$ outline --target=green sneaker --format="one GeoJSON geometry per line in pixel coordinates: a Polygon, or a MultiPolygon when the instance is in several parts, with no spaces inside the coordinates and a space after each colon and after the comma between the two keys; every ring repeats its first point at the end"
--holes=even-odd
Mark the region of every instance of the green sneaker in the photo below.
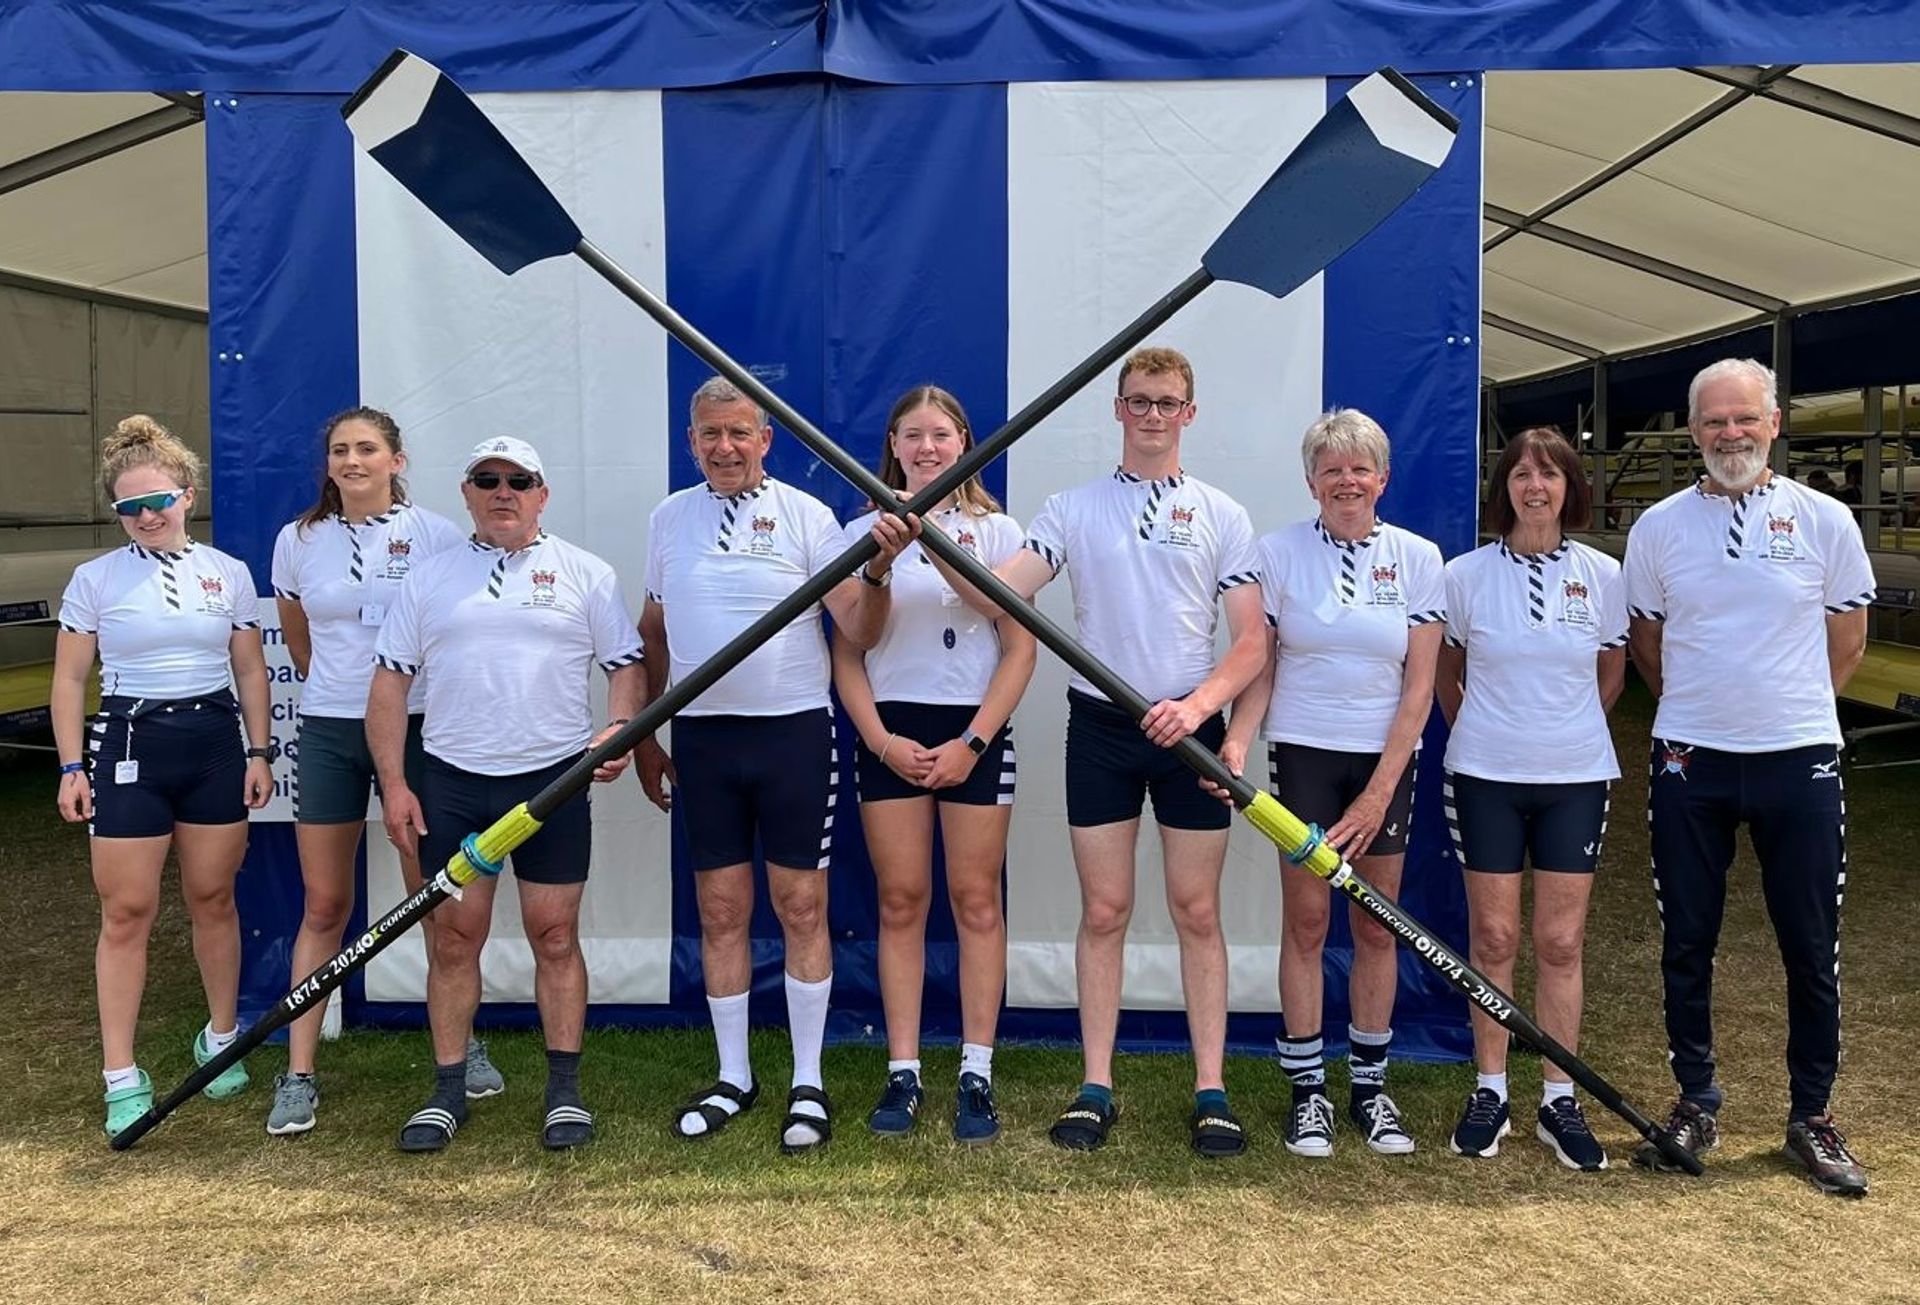
{"type": "Polygon", "coordinates": [[[106,1115],[104,1129],[110,1140],[143,1116],[153,1106],[154,1094],[150,1078],[144,1070],[140,1070],[137,1084],[105,1092],[106,1115]]]}
{"type": "MultiPolygon", "coordinates": [[[[212,1100],[224,1100],[237,1095],[245,1090],[249,1084],[250,1078],[243,1062],[236,1061],[202,1089],[203,1095],[212,1100]]],[[[206,1027],[196,1034],[193,1046],[193,1054],[197,1065],[204,1066],[217,1054],[206,1046],[206,1027]]]]}

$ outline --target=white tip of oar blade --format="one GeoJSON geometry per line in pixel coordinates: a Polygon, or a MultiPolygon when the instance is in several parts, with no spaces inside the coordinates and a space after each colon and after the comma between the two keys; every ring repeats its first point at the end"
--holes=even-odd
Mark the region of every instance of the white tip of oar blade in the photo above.
{"type": "Polygon", "coordinates": [[[1415,100],[1392,79],[1381,73],[1375,73],[1356,85],[1346,96],[1380,144],[1437,169],[1447,156],[1456,134],[1424,104],[1415,100]]]}
{"type": "Polygon", "coordinates": [[[418,123],[433,92],[443,74],[434,65],[411,53],[397,52],[401,57],[364,91],[358,103],[348,108],[344,119],[363,150],[371,151],[418,123]]]}

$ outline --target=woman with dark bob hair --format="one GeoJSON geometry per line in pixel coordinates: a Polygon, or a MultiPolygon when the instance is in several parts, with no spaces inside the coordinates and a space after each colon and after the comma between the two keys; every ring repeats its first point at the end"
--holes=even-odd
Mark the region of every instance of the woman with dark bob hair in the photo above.
{"type": "MultiPolygon", "coordinates": [[[[1483,524],[1496,539],[1446,566],[1447,624],[1437,672],[1437,698],[1453,729],[1445,759],[1444,805],[1466,883],[1472,965],[1510,991],[1521,922],[1521,871],[1532,866],[1538,1017],[1543,1030],[1569,1048],[1577,1048],[1583,996],[1582,949],[1589,898],[1606,825],[1610,782],[1620,776],[1605,716],[1623,686],[1627,619],[1619,562],[1566,536],[1589,523],[1591,499],[1577,453],[1556,428],[1530,428],[1508,442],[1491,475],[1483,524]]],[[[1500,1026],[1476,1012],[1473,1021],[1478,1080],[1450,1140],[1456,1154],[1492,1157],[1510,1128],[1506,1068],[1508,1036],[1500,1026]]],[[[1567,1168],[1592,1172],[1608,1165],[1561,1069],[1548,1063],[1535,1134],[1567,1168]]]]}

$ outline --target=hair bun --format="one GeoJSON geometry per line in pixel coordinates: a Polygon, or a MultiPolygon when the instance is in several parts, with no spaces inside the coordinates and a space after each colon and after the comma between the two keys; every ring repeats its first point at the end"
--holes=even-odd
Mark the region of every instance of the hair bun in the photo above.
{"type": "Polygon", "coordinates": [[[144,414],[134,414],[123,419],[117,424],[113,433],[103,442],[102,454],[109,458],[122,450],[145,445],[155,445],[171,441],[173,437],[167,429],[149,416],[144,414]]]}

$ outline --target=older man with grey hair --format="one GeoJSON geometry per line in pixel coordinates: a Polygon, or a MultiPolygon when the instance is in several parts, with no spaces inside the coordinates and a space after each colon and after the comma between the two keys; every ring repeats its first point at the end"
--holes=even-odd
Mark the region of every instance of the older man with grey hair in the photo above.
{"type": "MultiPolygon", "coordinates": [[[[1723,1091],[1715,1076],[1711,1016],[1713,970],[1737,828],[1747,825],[1761,868],[1761,885],[1787,974],[1787,1060],[1791,1092],[1785,1150],[1823,1191],[1864,1196],[1868,1182],[1833,1121],[1828,1105],[1840,1051],[1838,918],[1845,884],[1845,831],[1835,695],[1861,661],[1875,582],[1860,536],[1844,504],[1770,471],[1768,455],[1781,425],[1773,371],[1751,359],[1725,359],[1702,369],[1689,388],[1689,429],[1707,468],[1701,480],[1646,510],[1631,530],[1624,569],[1633,660],[1659,701],[1652,737],[1649,805],[1654,881],[1663,924],[1662,970],[1670,1061],[1681,1091],[1668,1126],[1696,1154],[1716,1146],[1723,1091]]],[[[1647,1145],[1635,1161],[1659,1167],[1659,1153],[1647,1145]]]]}
{"type": "MultiPolygon", "coordinates": [[[[718,1050],[719,1077],[679,1106],[672,1126],[685,1139],[711,1137],[758,1100],[748,1053],[748,1005],[752,974],[749,932],[755,894],[753,863],[756,838],[766,863],[770,899],[785,936],[785,986],[795,1065],[780,1146],[786,1155],[815,1150],[831,1137],[831,1106],[821,1078],[820,1061],[831,983],[832,951],[827,926],[827,880],[838,779],[827,648],[817,608],[773,636],[677,716],[671,756],[651,738],[637,752],[645,793],[664,811],[672,801],[664,785],[670,778],[685,822],[701,922],[703,970],[718,1050]]],[[[705,483],[670,495],[650,516],[642,631],[651,697],[691,672],[836,558],[843,549],[842,530],[825,504],[764,471],[773,433],[763,410],[725,378],[713,377],[698,388],[690,403],[689,445],[705,483]]],[[[826,594],[824,602],[843,637],[869,648],[885,627],[892,562],[918,527],[886,513],[872,527],[882,553],[826,594]]]]}

